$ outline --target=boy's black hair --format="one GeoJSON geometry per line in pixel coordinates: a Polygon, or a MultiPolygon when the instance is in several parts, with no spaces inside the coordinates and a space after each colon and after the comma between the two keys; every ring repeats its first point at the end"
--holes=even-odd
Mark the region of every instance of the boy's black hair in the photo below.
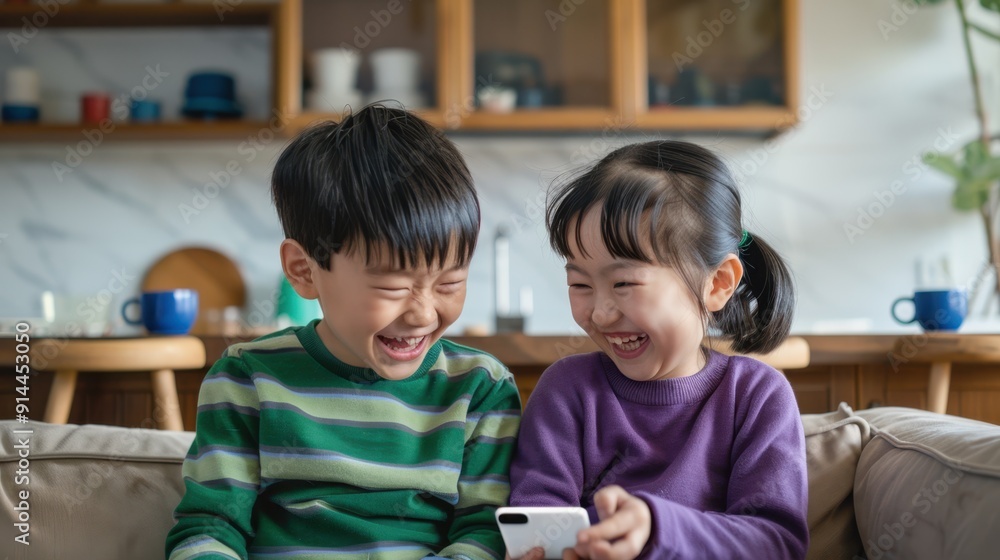
{"type": "Polygon", "coordinates": [[[654,141],[621,147],[554,192],[547,204],[547,226],[552,246],[564,259],[572,256],[569,240],[571,235],[585,256],[581,233],[582,216],[593,206],[601,207],[601,239],[614,257],[670,266],[678,271],[694,298],[702,307],[702,315],[725,334],[733,337],[733,349],[739,352],[767,352],[777,347],[789,333],[795,302],[791,273],[778,253],[758,236],[752,234],[742,245],[743,231],[739,189],[725,165],[713,152],[694,144],[677,141],[654,141]],[[724,308],[711,314],[704,308],[701,295],[705,279],[730,253],[738,255],[744,267],[743,279],[724,308]]]}
{"type": "Polygon", "coordinates": [[[480,226],[480,207],[469,170],[456,147],[441,132],[410,112],[375,103],[347,116],[338,123],[328,122],[307,129],[290,143],[278,159],[272,175],[272,196],[286,237],[299,242],[314,260],[329,271],[332,253],[360,251],[368,265],[387,257],[395,268],[408,268],[422,263],[443,266],[451,250],[462,267],[468,264],[474,251],[480,226]]]}

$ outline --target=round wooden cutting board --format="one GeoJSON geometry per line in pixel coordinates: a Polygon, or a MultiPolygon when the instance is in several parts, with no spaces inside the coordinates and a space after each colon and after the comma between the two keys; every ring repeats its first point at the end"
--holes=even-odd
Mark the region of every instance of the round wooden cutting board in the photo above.
{"type": "Polygon", "coordinates": [[[238,267],[229,257],[215,250],[202,247],[185,247],[166,254],[151,266],[143,279],[142,288],[144,292],[186,288],[196,290],[199,295],[199,311],[197,319],[191,331],[192,334],[213,334],[208,327],[206,311],[212,309],[221,310],[229,306],[236,306],[242,309],[246,300],[246,287],[238,267]]]}

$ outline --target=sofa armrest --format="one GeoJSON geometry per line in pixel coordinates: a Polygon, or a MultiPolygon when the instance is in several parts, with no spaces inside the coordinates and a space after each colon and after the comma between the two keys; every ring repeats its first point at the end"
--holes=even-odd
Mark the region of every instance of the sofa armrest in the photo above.
{"type": "Polygon", "coordinates": [[[83,560],[163,558],[167,531],[173,526],[172,513],[184,491],[180,467],[195,434],[188,432],[174,432],[93,425],[60,425],[32,422],[21,424],[12,420],[0,421],[0,477],[3,481],[0,503],[4,518],[15,522],[0,523],[0,538],[12,560],[34,558],[71,558],[83,560]],[[14,541],[26,527],[28,546],[14,541]]]}
{"type": "Polygon", "coordinates": [[[896,558],[937,560],[998,557],[1000,549],[1000,426],[941,414],[906,408],[878,408],[855,412],[871,424],[872,438],[861,454],[855,479],[854,493],[855,511],[860,534],[869,559],[896,558]]]}

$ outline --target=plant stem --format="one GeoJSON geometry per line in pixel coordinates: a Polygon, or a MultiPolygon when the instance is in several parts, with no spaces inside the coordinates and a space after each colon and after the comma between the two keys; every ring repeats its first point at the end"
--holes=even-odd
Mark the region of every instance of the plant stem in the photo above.
{"type": "Polygon", "coordinates": [[[970,28],[974,29],[980,33],[995,40],[1000,41],[1000,34],[987,29],[973,22],[969,22],[968,24],[970,28]]]}
{"type": "Polygon", "coordinates": [[[956,0],[956,6],[959,12],[960,17],[963,29],[963,41],[969,66],[973,89],[977,117],[980,125],[980,137],[988,153],[989,151],[989,141],[988,124],[983,101],[980,90],[980,81],[971,44],[970,35],[969,31],[971,26],[966,14],[964,0],[956,0]]]}

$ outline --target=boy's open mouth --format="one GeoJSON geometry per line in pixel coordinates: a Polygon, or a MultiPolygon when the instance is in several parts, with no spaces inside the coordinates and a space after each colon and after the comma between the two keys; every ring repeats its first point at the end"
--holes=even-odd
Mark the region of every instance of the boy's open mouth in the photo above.
{"type": "Polygon", "coordinates": [[[642,353],[649,339],[647,335],[643,334],[633,334],[628,336],[605,336],[606,340],[610,343],[616,355],[626,359],[633,358],[642,353]]]}
{"type": "Polygon", "coordinates": [[[420,356],[423,352],[428,336],[414,337],[388,337],[377,335],[383,349],[390,358],[399,361],[408,361],[420,356]]]}

